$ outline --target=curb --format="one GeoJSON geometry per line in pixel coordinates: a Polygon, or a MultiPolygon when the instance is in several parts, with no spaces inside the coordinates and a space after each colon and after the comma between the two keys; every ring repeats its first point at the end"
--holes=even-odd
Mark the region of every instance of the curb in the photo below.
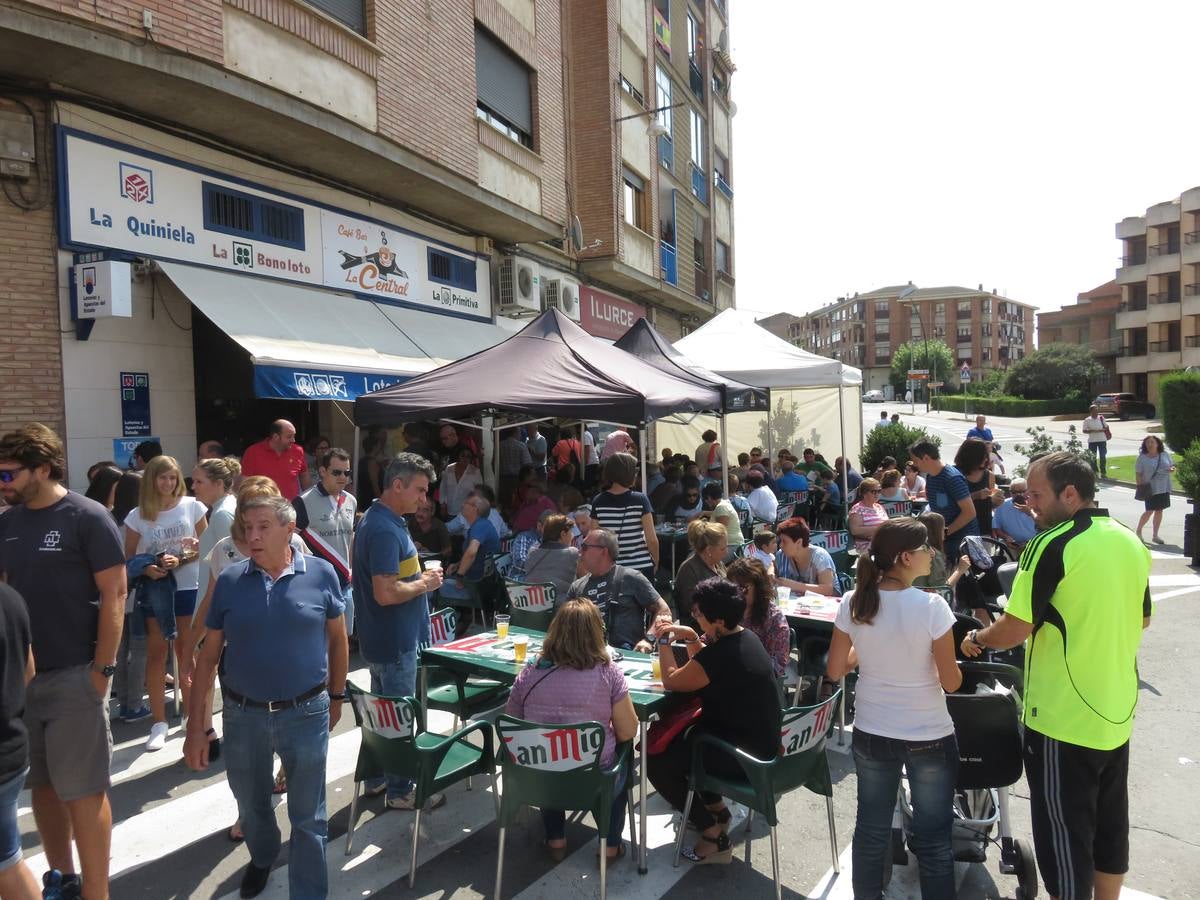
{"type": "MultiPolygon", "coordinates": [[[[1106,479],[1101,479],[1100,486],[1106,486],[1104,485],[1127,487],[1133,489],[1137,488],[1135,483],[1125,481],[1106,479]]],[[[1169,493],[1174,497],[1191,500],[1185,492],[1173,490],[1169,493]]]]}

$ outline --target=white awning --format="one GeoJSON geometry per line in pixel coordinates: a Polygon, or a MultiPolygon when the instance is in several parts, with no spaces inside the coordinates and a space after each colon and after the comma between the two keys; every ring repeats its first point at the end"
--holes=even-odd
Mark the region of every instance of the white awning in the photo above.
{"type": "Polygon", "coordinates": [[[195,307],[248,352],[255,367],[255,394],[267,397],[352,400],[358,395],[403,381],[506,339],[511,334],[495,325],[380,304],[346,293],[176,263],[158,262],[158,266],[195,307]]]}

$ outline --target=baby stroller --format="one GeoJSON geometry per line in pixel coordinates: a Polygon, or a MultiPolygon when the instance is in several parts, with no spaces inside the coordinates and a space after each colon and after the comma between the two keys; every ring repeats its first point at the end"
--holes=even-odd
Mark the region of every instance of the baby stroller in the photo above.
{"type": "MultiPolygon", "coordinates": [[[[1012,836],[1008,806],[1008,787],[1020,779],[1023,769],[1020,697],[1023,679],[1021,671],[1010,665],[988,661],[962,660],[963,686],[946,700],[958,740],[960,765],[953,804],[954,817],[952,839],[955,861],[983,863],[990,843],[1000,844],[1000,873],[1018,877],[1017,900],[1031,900],[1037,896],[1038,882],[1035,857],[1030,843],[1012,836]]],[[[891,864],[907,865],[906,841],[914,817],[906,777],[901,782],[892,831],[892,854],[885,871],[885,883],[890,880],[891,864]]],[[[961,614],[955,627],[956,647],[969,629],[979,627],[977,621],[961,614]]]]}

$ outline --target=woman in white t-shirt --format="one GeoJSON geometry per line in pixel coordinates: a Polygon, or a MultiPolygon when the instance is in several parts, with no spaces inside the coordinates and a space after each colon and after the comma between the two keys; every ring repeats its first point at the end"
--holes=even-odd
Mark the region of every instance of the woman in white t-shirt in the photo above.
{"type": "MultiPolygon", "coordinates": [[[[127,559],[143,553],[158,556],[158,562],[146,567],[142,574],[155,580],[174,574],[176,589],[174,603],[175,633],[169,637],[174,640],[178,663],[177,677],[186,709],[189,695],[193,643],[190,639],[191,621],[197,604],[199,536],[205,532],[207,507],[195,498],[184,496],[184,479],[178,463],[171,456],[157,456],[146,465],[140,487],[138,506],[126,516],[125,548],[127,559]]],[[[146,680],[150,706],[154,721],[145,747],[150,751],[163,749],[167,733],[164,689],[168,639],[153,613],[143,606],[142,611],[146,623],[147,653],[146,680]]]]}
{"type": "Polygon", "coordinates": [[[926,527],[914,518],[896,518],[882,524],[871,539],[869,552],[859,555],[856,590],[845,596],[838,609],[827,665],[828,678],[838,680],[856,666],[861,670],[857,686],[853,749],[857,772],[858,802],[853,851],[853,889],[855,897],[881,897],[885,854],[889,853],[892,818],[902,767],[907,771],[914,812],[911,847],[918,856],[921,893],[925,900],[955,897],[954,859],[951,842],[952,804],[958,768],[958,747],[943,691],[955,691],[962,683],[953,640],[954,615],[942,597],[913,587],[913,579],[929,573],[931,554],[926,527]]]}

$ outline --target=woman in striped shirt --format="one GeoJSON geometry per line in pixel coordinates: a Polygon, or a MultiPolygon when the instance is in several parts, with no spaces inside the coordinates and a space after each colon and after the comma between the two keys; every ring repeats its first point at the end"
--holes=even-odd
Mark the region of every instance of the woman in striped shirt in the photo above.
{"type": "Polygon", "coordinates": [[[602,481],[611,485],[608,489],[596,495],[592,502],[592,517],[599,527],[610,531],[617,536],[619,547],[618,564],[638,571],[653,583],[655,570],[658,564],[659,546],[654,527],[652,506],[645,494],[632,490],[637,474],[637,459],[628,453],[615,453],[606,460],[603,466],[602,481]]]}

